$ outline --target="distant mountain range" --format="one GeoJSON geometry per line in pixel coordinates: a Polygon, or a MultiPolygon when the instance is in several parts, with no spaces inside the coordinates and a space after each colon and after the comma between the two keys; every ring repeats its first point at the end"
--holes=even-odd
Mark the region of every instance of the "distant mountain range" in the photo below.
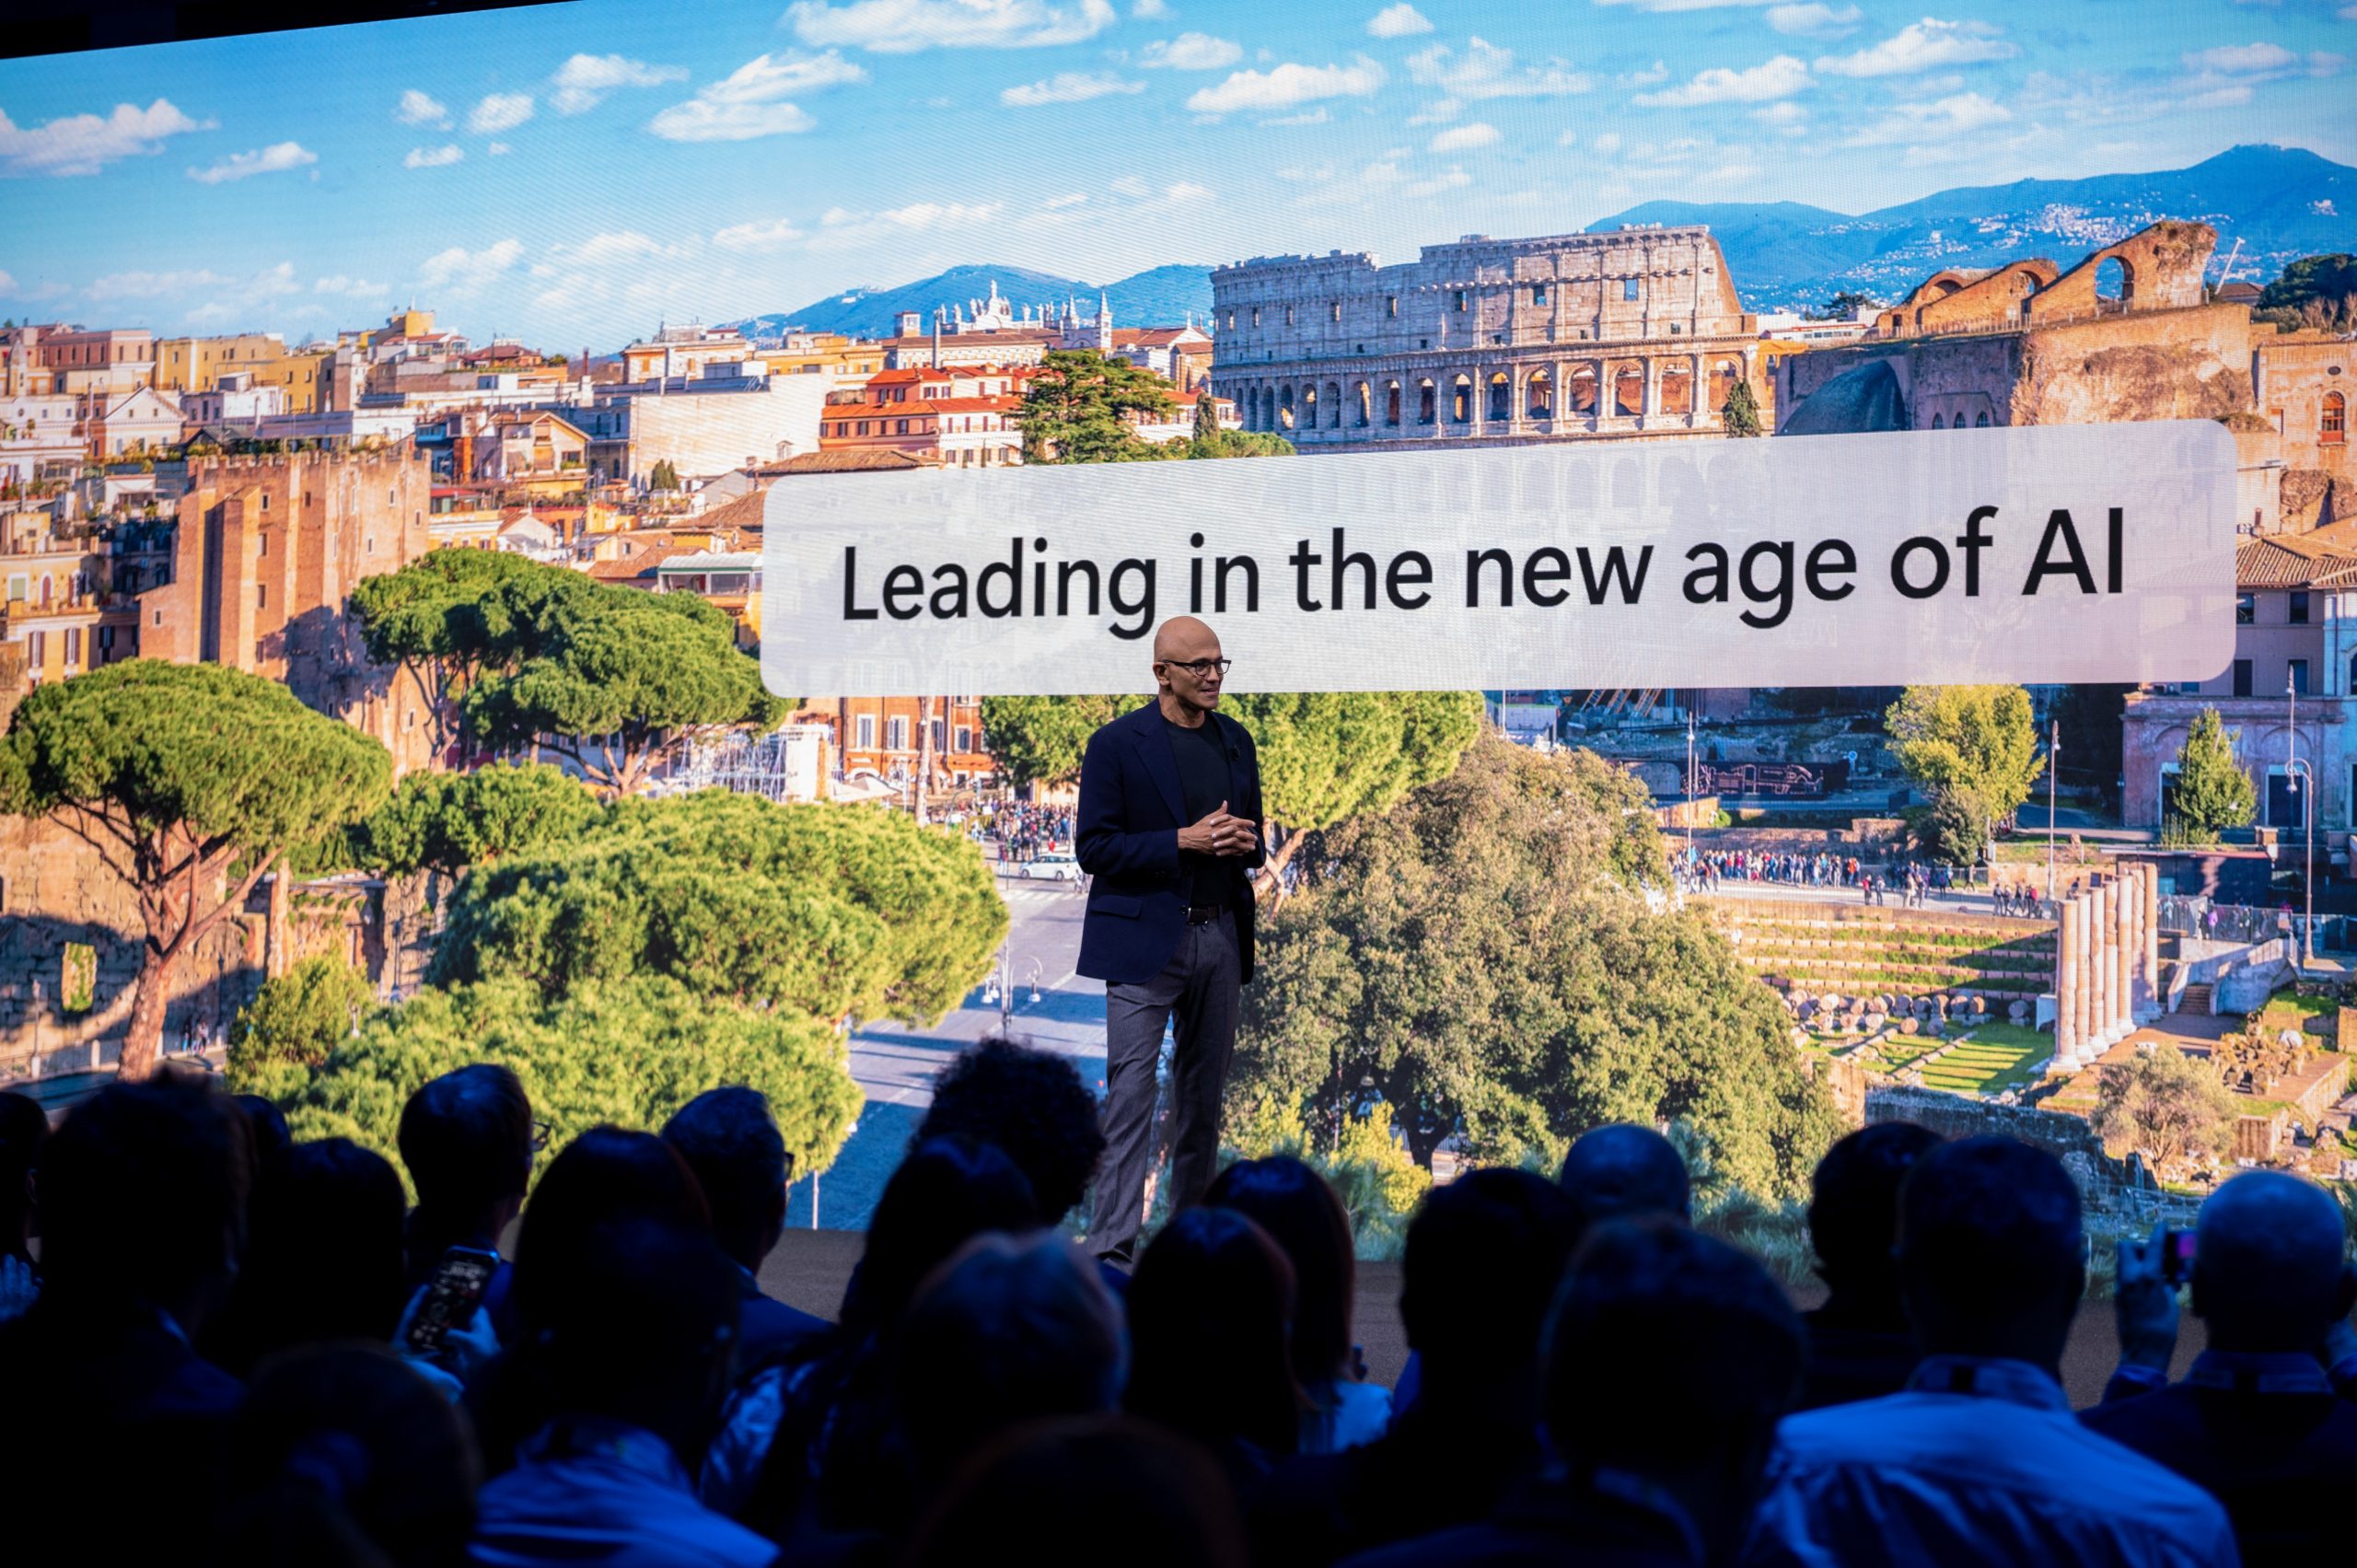
{"type": "MultiPolygon", "coordinates": [[[[1801,203],[1648,202],[1593,223],[1586,232],[1606,232],[1631,224],[1707,225],[1716,235],[1747,308],[1762,310],[1819,303],[1841,289],[1860,289],[1891,300],[1942,267],[1984,267],[2038,254],[2068,266],[2086,253],[2163,217],[2201,220],[2219,229],[2218,266],[2241,240],[2234,275],[2263,285],[2302,255],[2357,250],[2357,170],[2303,149],[2245,145],[2184,169],[1961,188],[1854,216],[1801,203]]],[[[896,314],[987,296],[992,282],[1018,307],[1108,296],[1118,325],[1177,325],[1189,317],[1208,322],[1212,302],[1208,267],[1171,263],[1103,285],[1011,266],[966,265],[894,288],[853,288],[803,308],[731,323],[750,333],[774,336],[789,326],[874,337],[890,333],[896,314]]]]}

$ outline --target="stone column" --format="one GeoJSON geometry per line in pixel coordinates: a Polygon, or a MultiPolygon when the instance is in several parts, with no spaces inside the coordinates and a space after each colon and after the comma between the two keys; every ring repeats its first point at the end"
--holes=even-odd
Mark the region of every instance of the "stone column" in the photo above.
{"type": "Polygon", "coordinates": [[[2073,1001],[2077,1051],[2073,1065],[2083,1065],[2092,1053],[2091,1027],[2094,1016],[2093,1002],[2094,984],[2091,966],[2094,906],[2093,896],[2084,890],[2070,900],[2070,907],[2076,911],[2073,933],[2073,951],[2076,979],[2073,1001]]]}
{"type": "Polygon", "coordinates": [[[2161,992],[2161,971],[2159,953],[2158,866],[2148,862],[2144,867],[2144,910],[2143,931],[2147,1018],[2157,1018],[2165,1011],[2166,1002],[2161,992]]]}
{"type": "Polygon", "coordinates": [[[2131,1028],[2142,1024],[2147,1016],[2146,1000],[2149,988],[2144,961],[2146,944],[2144,933],[2145,903],[2145,882],[2150,867],[2141,861],[2133,865],[2126,885],[2129,905],[2129,965],[2128,1014],[2131,1028]]]}
{"type": "Polygon", "coordinates": [[[2119,948],[2118,924],[2119,900],[2119,887],[2116,876],[2104,882],[2099,893],[2098,934],[2103,947],[2096,966],[2102,1004],[2096,1033],[2105,1047],[2117,1043],[2119,1010],[2117,993],[2119,948]]]}
{"type": "Polygon", "coordinates": [[[2088,1042],[2092,1053],[2097,1055],[2111,1043],[2107,1037],[2110,1025],[2108,981],[2110,968],[2108,932],[2113,911],[2105,896],[2107,885],[2098,884],[2089,889],[2089,956],[2091,973],[2088,1042]]]}
{"type": "Polygon", "coordinates": [[[2115,1012],[2117,1032],[2122,1040],[2135,1028],[2133,993],[2136,955],[2141,952],[2141,939],[2137,936],[2135,921],[2142,906],[2140,880],[2132,866],[2118,884],[2119,916],[2115,929],[2119,949],[2116,964],[2115,1012]]]}
{"type": "Polygon", "coordinates": [[[2076,900],[2061,906],[2056,943],[2056,1059],[2059,1067],[2077,1067],[2081,1039],[2076,1018],[2076,1004],[2082,978],[2075,946],[2080,935],[2080,909],[2076,900]]]}

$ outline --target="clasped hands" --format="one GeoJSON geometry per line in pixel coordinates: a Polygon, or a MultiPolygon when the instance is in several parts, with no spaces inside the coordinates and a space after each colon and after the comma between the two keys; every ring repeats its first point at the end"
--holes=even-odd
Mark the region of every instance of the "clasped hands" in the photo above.
{"type": "Polygon", "coordinates": [[[1238,856],[1251,854],[1259,845],[1257,827],[1248,819],[1230,815],[1225,800],[1196,824],[1178,830],[1178,842],[1180,850],[1223,856],[1238,856]]]}

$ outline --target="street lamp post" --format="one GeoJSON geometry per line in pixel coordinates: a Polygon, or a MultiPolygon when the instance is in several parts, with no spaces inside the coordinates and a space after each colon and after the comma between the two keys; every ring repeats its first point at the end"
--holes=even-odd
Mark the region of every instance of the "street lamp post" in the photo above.
{"type": "Polygon", "coordinates": [[[2049,901],[2058,901],[2056,891],[2056,843],[2060,741],[2059,737],[2059,719],[2050,722],[2049,767],[2049,841],[2047,897],[2049,901]]]}
{"type": "Polygon", "coordinates": [[[1695,793],[1695,718],[1691,706],[1690,692],[1687,739],[1686,792],[1686,831],[1687,872],[1691,877],[1694,868],[1693,847],[1693,825],[1695,793]]]}

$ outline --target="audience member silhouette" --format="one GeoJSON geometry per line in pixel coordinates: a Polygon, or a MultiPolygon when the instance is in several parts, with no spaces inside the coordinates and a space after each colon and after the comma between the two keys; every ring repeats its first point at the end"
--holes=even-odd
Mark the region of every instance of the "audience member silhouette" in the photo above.
{"type": "Polygon", "coordinates": [[[736,1400],[704,1468],[702,1491],[708,1503],[776,1537],[870,1529],[907,1493],[908,1459],[897,1432],[890,1384],[893,1331],[922,1283],[971,1239],[985,1233],[1030,1229],[1037,1208],[1029,1184],[1001,1150],[960,1139],[936,1138],[914,1144],[888,1182],[868,1227],[863,1256],[847,1287],[837,1327],[805,1346],[806,1360],[775,1368],[749,1382],[736,1400]]]}
{"type": "Polygon", "coordinates": [[[22,1094],[0,1091],[0,1322],[6,1322],[26,1312],[39,1294],[39,1269],[29,1244],[36,1233],[33,1197],[33,1173],[39,1153],[50,1132],[47,1114],[40,1103],[22,1094]]]}
{"type": "Polygon", "coordinates": [[[1260,1556],[1267,1562],[1314,1564],[1480,1519],[1539,1466],[1538,1352],[1543,1325],[1580,1225],[1578,1208],[1562,1188],[1526,1171],[1496,1168],[1474,1171],[1430,1193],[1409,1225],[1399,1307],[1410,1344],[1422,1360],[1422,1393],[1377,1442],[1335,1454],[1301,1457],[1280,1466],[1259,1499],[1246,1504],[1260,1556]]]}
{"type": "Polygon", "coordinates": [[[1603,1220],[1650,1214],[1666,1215],[1682,1224],[1690,1222],[1690,1179],[1682,1157],[1666,1137],[1650,1128],[1630,1124],[1610,1124],[1588,1130],[1573,1143],[1559,1172],[1558,1182],[1574,1202],[1582,1232],[1603,1220]]]}
{"type": "MultiPolygon", "coordinates": [[[[519,1272],[537,1272],[538,1360],[552,1419],[522,1445],[517,1468],[486,1482],[480,1494],[472,1561],[511,1568],[546,1563],[767,1565],[777,1554],[772,1542],[700,1504],[683,1456],[702,1450],[730,1381],[741,1295],[737,1272],[708,1233],[644,1206],[553,1235],[528,1230],[519,1249],[519,1272]]],[[[556,1179],[561,1155],[542,1186],[556,1179]]]]}
{"type": "Polygon", "coordinates": [[[199,1357],[192,1345],[229,1290],[244,1249],[250,1156],[243,1116],[200,1075],[158,1074],[142,1083],[114,1082],[75,1108],[41,1150],[35,1175],[43,1271],[41,1295],[25,1315],[0,1327],[0,1366],[6,1379],[8,1418],[0,1422],[0,1470],[13,1497],[29,1501],[9,1546],[29,1562],[159,1561],[180,1548],[216,1487],[223,1430],[243,1390],[236,1378],[199,1357]],[[125,1467],[136,1467],[138,1506],[124,1507],[125,1467]]]}
{"type": "MultiPolygon", "coordinates": [[[[520,1212],[528,1185],[537,1136],[528,1099],[513,1072],[499,1064],[477,1063],[440,1075],[418,1088],[405,1104],[398,1127],[398,1148],[418,1199],[409,1219],[407,1252],[411,1285],[422,1286],[433,1276],[446,1251],[457,1246],[496,1254],[503,1236],[520,1212]]],[[[507,1288],[504,1276],[494,1282],[489,1299],[495,1311],[507,1288]]]]}
{"type": "Polygon", "coordinates": [[[1800,1407],[1805,1410],[1900,1392],[1921,1358],[1903,1307],[1893,1254],[1900,1185],[1918,1159],[1943,1141],[1939,1135],[1911,1122],[1877,1122],[1835,1142],[1814,1173],[1808,1224],[1818,1274],[1829,1289],[1827,1302],[1804,1315],[1811,1351],[1800,1407]]]}
{"type": "Polygon", "coordinates": [[[710,1089],[692,1099],[667,1121],[660,1136],[679,1154],[695,1178],[709,1207],[715,1241],[740,1270],[743,1302],[737,1369],[740,1380],[785,1358],[793,1347],[828,1326],[824,1320],[764,1295],[757,1279],[760,1268],[783,1234],[791,1163],[767,1099],[757,1090],[738,1086],[710,1089]]]}
{"type": "Polygon", "coordinates": [[[2087,1430],[2072,1415],[2056,1370],[2084,1285],[2084,1258],[2078,1192],[2054,1156],[2007,1138],[1980,1137],[1943,1144],[1920,1157],[1902,1189],[1896,1255],[1900,1294],[1924,1357],[1900,1394],[1792,1415],[1781,1426],[1771,1481],[1747,1557],[1753,1563],[1900,1562],[1925,1564],[2233,1564],[2237,1557],[2225,1516],[2215,1500],[2152,1462],[2087,1430]]]}
{"type": "Polygon", "coordinates": [[[1254,1221],[1229,1210],[1198,1207],[1178,1214],[1161,1230],[1141,1257],[1125,1303],[1132,1348],[1125,1409],[1203,1445],[1240,1485],[1259,1483],[1275,1459],[1295,1453],[1306,1404],[1293,1375],[1289,1327],[1294,1309],[1294,1272],[1278,1245],[1254,1221]]]}
{"type": "MultiPolygon", "coordinates": [[[[495,1475],[508,1468],[520,1446],[552,1412],[544,1346],[552,1325],[568,1307],[567,1295],[576,1287],[574,1272],[594,1229],[628,1218],[651,1217],[689,1233],[710,1237],[709,1211],[693,1177],[675,1150],[655,1134],[602,1125],[582,1133],[557,1155],[543,1173],[517,1233],[510,1322],[503,1323],[499,1339],[508,1347],[491,1365],[467,1377],[467,1398],[487,1472],[495,1475]]],[[[691,1468],[700,1464],[706,1430],[680,1456],[691,1468]]]]}
{"type": "Polygon", "coordinates": [[[1054,1226],[1086,1197],[1105,1144],[1097,1103],[1068,1058],[1003,1040],[987,1040],[960,1052],[935,1083],[932,1102],[911,1142],[959,1136],[1002,1149],[1029,1181],[1036,1200],[1038,1225],[1054,1226]]]}
{"type": "Polygon", "coordinates": [[[1113,1556],[1126,1568],[1246,1568],[1249,1558],[1241,1523],[1225,1475],[1197,1446],[1149,1423],[1108,1414],[1034,1423],[1006,1433],[963,1465],[915,1531],[902,1562],[910,1568],[966,1568],[972,1563],[1023,1563],[1028,1568],[1098,1568],[1113,1556]]]}
{"type": "Polygon", "coordinates": [[[243,1568],[445,1568],[462,1560],[474,1526],[479,1465],[464,1419],[439,1392],[381,1345],[306,1345],[270,1359],[260,1368],[227,1437],[226,1488],[220,1513],[216,1557],[243,1568]]]}
{"type": "Polygon", "coordinates": [[[2246,1565],[2307,1564],[2336,1551],[2345,1531],[2337,1512],[2316,1504],[2357,1476],[2357,1406],[2335,1395],[2316,1351],[2328,1330],[2357,1307],[2357,1273],[2349,1266],[2342,1210],[2324,1190],[2292,1175],[2255,1170],[2230,1179],[2200,1208],[2191,1280],[2192,1310],[2208,1327],[2208,1344],[2183,1380],[2163,1388],[2177,1330],[2176,1287],[2161,1272],[2162,1232],[2144,1244],[2122,1242],[2117,1303],[2124,1353],[2138,1356],[2106,1403],[2081,1413],[2086,1426],[2167,1467],[2219,1499],[2226,1508],[2246,1565]]]}
{"type": "Polygon", "coordinates": [[[201,1342],[210,1356],[229,1371],[244,1376],[264,1355],[294,1345],[346,1339],[388,1344],[408,1297],[403,1252],[405,1198],[399,1176],[385,1158],[341,1137],[291,1144],[270,1163],[271,1174],[259,1186],[250,1205],[250,1240],[240,1277],[219,1319],[201,1342]]]}
{"type": "Polygon", "coordinates": [[[1758,1263],[1733,1248],[1655,1216],[1605,1222],[1592,1230],[1576,1255],[1550,1324],[1543,1398],[1545,1421],[1559,1468],[1513,1493],[1487,1520],[1353,1558],[1350,1568],[1412,1568],[1420,1563],[1468,1568],[1533,1568],[1572,1562],[1598,1568],[1656,1568],[1729,1562],[1740,1548],[1780,1419],[1797,1391],[1804,1356],[1801,1327],[1782,1292],[1758,1263]]]}
{"type": "Polygon", "coordinates": [[[1351,1334],[1355,1282],[1355,1250],[1350,1219],[1331,1187],[1310,1167],[1289,1156],[1233,1162],[1213,1181],[1205,1204],[1238,1212],[1260,1225],[1283,1251],[1295,1273],[1295,1294],[1290,1353],[1295,1378],[1307,1404],[1300,1423],[1299,1452],[1316,1454],[1359,1446],[1380,1436],[1390,1420],[1390,1391],[1365,1380],[1351,1334]]]}
{"type": "Polygon", "coordinates": [[[926,1283],[906,1311],[897,1337],[893,1384],[921,1504],[941,1489],[958,1467],[1001,1433],[1029,1421],[1109,1412],[1116,1406],[1127,1375],[1127,1349],[1120,1305],[1074,1243],[1050,1232],[1035,1232],[1020,1237],[987,1234],[969,1243],[926,1283]]]}

